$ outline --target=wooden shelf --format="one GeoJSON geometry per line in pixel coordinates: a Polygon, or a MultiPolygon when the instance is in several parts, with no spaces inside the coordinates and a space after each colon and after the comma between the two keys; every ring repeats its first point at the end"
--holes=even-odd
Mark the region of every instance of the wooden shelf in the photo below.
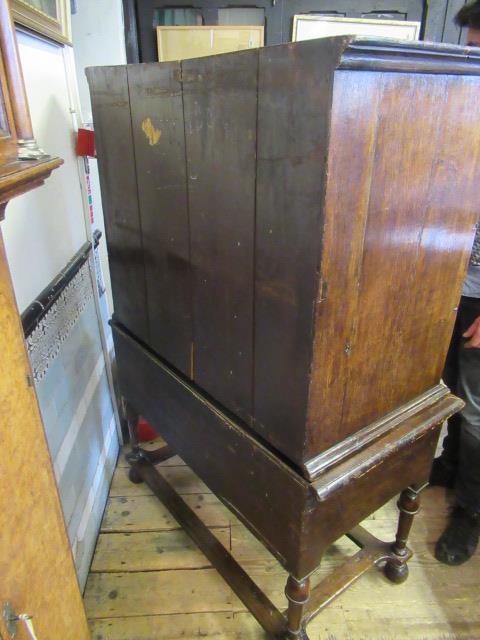
{"type": "Polygon", "coordinates": [[[4,220],[5,209],[8,202],[12,197],[19,195],[41,185],[49,176],[53,170],[63,164],[63,159],[56,157],[48,157],[44,159],[36,161],[16,161],[0,167],[0,221],[4,220]]]}

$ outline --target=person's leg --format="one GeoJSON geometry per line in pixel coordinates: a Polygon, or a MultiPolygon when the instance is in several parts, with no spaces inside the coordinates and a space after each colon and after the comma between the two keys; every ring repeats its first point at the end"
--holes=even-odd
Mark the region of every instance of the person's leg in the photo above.
{"type": "MultiPolygon", "coordinates": [[[[449,525],[437,543],[435,555],[437,559],[448,564],[461,564],[472,556],[477,546],[480,532],[480,349],[476,348],[467,349],[462,345],[459,354],[459,374],[457,388],[457,393],[465,402],[465,407],[461,413],[461,430],[458,471],[455,488],[456,504],[449,525]]],[[[463,332],[480,314],[480,299],[466,299],[463,305],[463,332]]]]}
{"type": "MultiPolygon", "coordinates": [[[[447,424],[447,434],[442,443],[442,451],[440,456],[434,459],[429,480],[429,484],[433,486],[441,486],[452,488],[455,486],[460,446],[460,435],[461,415],[458,413],[450,417],[447,424]]],[[[459,308],[442,376],[443,380],[453,393],[457,393],[457,386],[459,371],[459,351],[462,345],[462,327],[464,323],[462,321],[462,302],[460,302],[459,308]]]]}
{"type": "Polygon", "coordinates": [[[461,414],[462,419],[459,464],[456,487],[456,501],[463,507],[475,512],[480,512],[480,347],[470,349],[463,349],[461,371],[459,381],[459,393],[465,401],[466,405],[461,414]]]}

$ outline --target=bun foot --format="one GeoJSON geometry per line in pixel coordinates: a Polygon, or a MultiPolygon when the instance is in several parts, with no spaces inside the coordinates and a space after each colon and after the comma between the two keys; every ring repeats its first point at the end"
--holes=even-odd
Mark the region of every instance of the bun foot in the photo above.
{"type": "Polygon", "coordinates": [[[138,472],[134,467],[130,467],[128,474],[129,479],[132,483],[137,484],[143,483],[143,479],[138,472]]]}
{"type": "Polygon", "coordinates": [[[388,560],[386,564],[384,569],[384,573],[388,580],[390,580],[392,583],[399,584],[403,583],[408,577],[409,573],[408,565],[405,563],[399,563],[392,560],[388,560]]]}
{"type": "Polygon", "coordinates": [[[297,633],[294,633],[287,631],[286,635],[284,636],[285,640],[309,640],[309,638],[304,628],[297,633]]]}

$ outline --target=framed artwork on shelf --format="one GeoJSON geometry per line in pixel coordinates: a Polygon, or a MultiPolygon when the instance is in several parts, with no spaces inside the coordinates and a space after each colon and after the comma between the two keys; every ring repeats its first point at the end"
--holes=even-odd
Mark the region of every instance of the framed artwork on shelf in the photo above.
{"type": "Polygon", "coordinates": [[[264,43],[264,27],[256,25],[223,25],[201,26],[191,25],[193,26],[157,26],[158,60],[162,62],[206,56],[252,48],[261,47],[264,43]]]}
{"type": "Polygon", "coordinates": [[[421,23],[396,20],[385,20],[342,18],[318,15],[294,15],[292,41],[296,41],[350,34],[368,36],[376,36],[410,40],[419,40],[421,23]]]}
{"type": "Polygon", "coordinates": [[[27,27],[33,31],[61,43],[71,44],[70,0],[9,0],[12,16],[15,23],[27,27]]]}

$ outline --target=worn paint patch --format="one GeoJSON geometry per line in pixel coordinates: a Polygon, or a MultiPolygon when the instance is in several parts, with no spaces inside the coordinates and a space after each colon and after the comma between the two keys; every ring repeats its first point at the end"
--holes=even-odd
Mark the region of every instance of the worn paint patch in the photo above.
{"type": "Polygon", "coordinates": [[[150,146],[153,146],[157,144],[160,138],[161,134],[161,130],[157,129],[153,124],[149,116],[142,121],[142,129],[149,142],[150,146]]]}

